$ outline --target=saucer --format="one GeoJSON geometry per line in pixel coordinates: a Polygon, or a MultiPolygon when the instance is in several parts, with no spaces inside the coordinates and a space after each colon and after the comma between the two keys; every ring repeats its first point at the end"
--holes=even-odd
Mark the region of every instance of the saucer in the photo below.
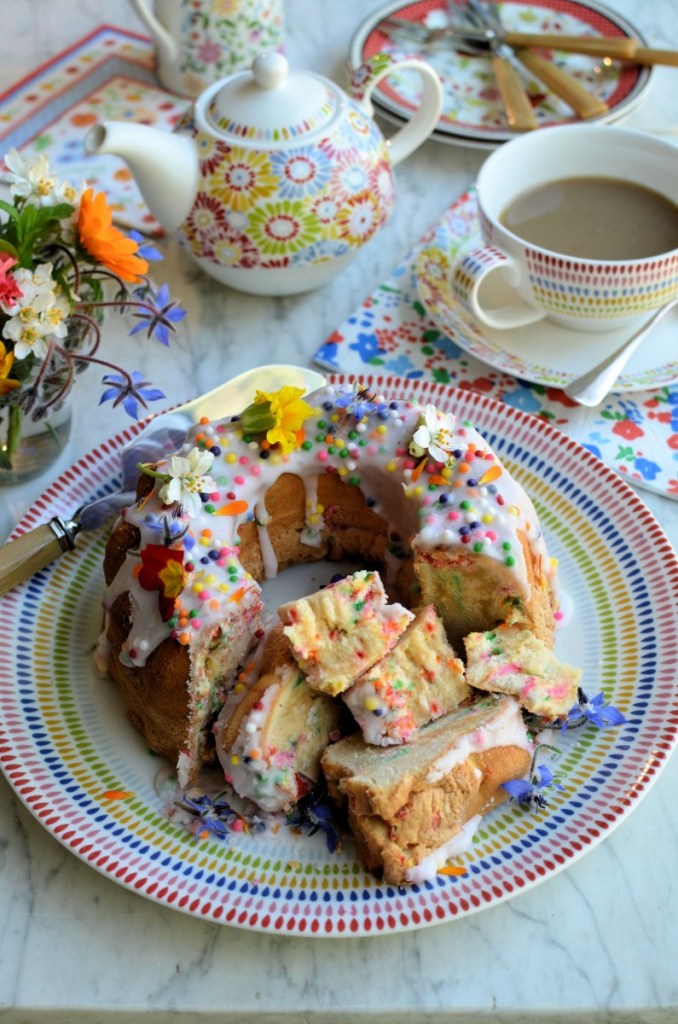
{"type": "MultiPolygon", "coordinates": [[[[561,389],[613,352],[630,336],[634,328],[627,326],[604,332],[578,332],[544,320],[528,326],[509,330],[497,330],[478,323],[456,298],[451,285],[451,269],[461,250],[482,244],[478,219],[475,192],[472,188],[450,207],[417,257],[416,274],[419,296],[429,316],[444,333],[462,349],[495,368],[532,383],[561,389]]],[[[641,391],[662,387],[678,380],[678,359],[667,360],[668,353],[675,352],[676,312],[662,320],[635,352],[612,390],[616,393],[641,391]]]]}
{"type": "MultiPolygon", "coordinates": [[[[401,35],[393,36],[387,34],[382,23],[389,16],[433,27],[440,25],[446,17],[446,0],[418,0],[414,3],[392,0],[371,13],[358,28],[350,44],[349,62],[353,71],[377,53],[384,51],[420,57],[432,65],[441,78],[444,96],[442,114],[432,138],[438,141],[477,148],[493,147],[515,136],[507,124],[494,79],[489,54],[471,55],[457,51],[453,46],[424,46],[401,35]]],[[[574,35],[631,38],[646,44],[639,32],[616,12],[592,0],[503,0],[501,13],[507,28],[530,32],[558,32],[574,35]]],[[[588,90],[608,104],[608,111],[592,120],[603,122],[617,121],[631,113],[646,95],[653,75],[653,68],[603,60],[578,54],[550,51],[551,58],[588,90]]],[[[375,89],[372,99],[379,113],[388,120],[401,125],[408,120],[421,101],[421,83],[417,74],[401,69],[390,76],[375,89]]],[[[540,127],[578,121],[572,109],[521,68],[520,73],[524,80],[540,127]]]]}

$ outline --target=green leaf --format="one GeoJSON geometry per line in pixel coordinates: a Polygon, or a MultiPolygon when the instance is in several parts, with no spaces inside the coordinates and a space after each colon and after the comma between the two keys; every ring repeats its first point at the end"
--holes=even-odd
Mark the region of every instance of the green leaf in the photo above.
{"type": "Polygon", "coordinates": [[[20,214],[13,205],[3,200],[0,200],[0,209],[4,210],[13,220],[18,222],[20,218],[20,214]]]}
{"type": "Polygon", "coordinates": [[[52,223],[59,222],[70,216],[75,209],[73,205],[65,202],[49,207],[41,207],[36,212],[36,224],[42,227],[52,223]]]}
{"type": "Polygon", "coordinates": [[[241,421],[243,429],[246,433],[260,433],[272,429],[276,424],[276,420],[271,411],[271,404],[269,401],[260,403],[253,403],[246,408],[241,415],[241,421]]]}
{"type": "Polygon", "coordinates": [[[8,241],[0,238],[0,250],[9,254],[18,259],[18,253],[16,248],[8,241]]]}

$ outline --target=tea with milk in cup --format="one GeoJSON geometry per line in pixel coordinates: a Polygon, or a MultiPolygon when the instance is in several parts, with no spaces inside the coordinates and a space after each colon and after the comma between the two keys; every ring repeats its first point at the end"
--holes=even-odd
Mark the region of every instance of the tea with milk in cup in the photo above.
{"type": "Polygon", "coordinates": [[[591,260],[630,260],[656,256],[678,248],[678,206],[668,198],[641,184],[607,177],[581,176],[551,181],[521,193],[508,204],[499,217],[500,222],[517,236],[531,244],[550,251],[591,260]]]}

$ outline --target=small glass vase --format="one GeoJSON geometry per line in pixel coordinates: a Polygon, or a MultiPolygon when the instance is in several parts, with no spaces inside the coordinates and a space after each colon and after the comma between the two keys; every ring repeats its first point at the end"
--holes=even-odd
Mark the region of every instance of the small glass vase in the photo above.
{"type": "Polygon", "coordinates": [[[0,486],[20,484],[45,472],[58,458],[70,439],[72,422],[70,402],[66,401],[59,408],[52,411],[43,419],[36,421],[15,406],[0,407],[0,486]]]}

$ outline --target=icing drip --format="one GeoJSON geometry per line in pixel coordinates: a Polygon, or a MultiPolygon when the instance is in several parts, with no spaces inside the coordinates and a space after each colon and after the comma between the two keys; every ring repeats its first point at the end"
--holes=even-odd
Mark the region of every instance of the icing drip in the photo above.
{"type": "Polygon", "coordinates": [[[302,543],[312,547],[320,547],[323,539],[324,517],[318,503],[318,477],[315,473],[304,478],[306,518],[305,524],[301,536],[302,543]]]}
{"type": "Polygon", "coordinates": [[[407,881],[413,883],[421,883],[433,878],[438,871],[448,859],[464,854],[470,848],[475,833],[482,819],[482,815],[476,815],[468,820],[462,827],[458,834],[424,858],[416,865],[408,870],[406,874],[407,881]]]}

